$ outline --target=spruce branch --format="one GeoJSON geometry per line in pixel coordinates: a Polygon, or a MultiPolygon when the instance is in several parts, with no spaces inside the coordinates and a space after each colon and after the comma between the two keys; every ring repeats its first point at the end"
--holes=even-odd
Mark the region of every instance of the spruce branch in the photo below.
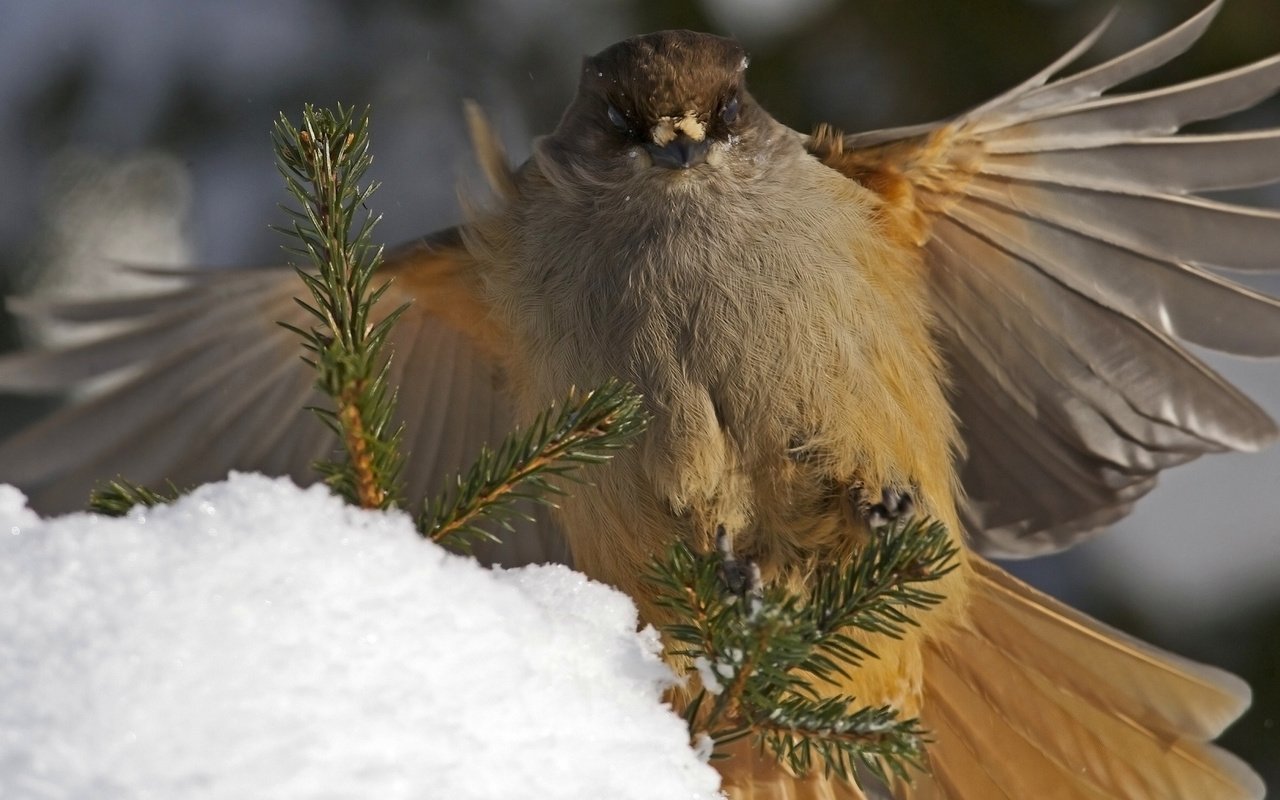
{"type": "Polygon", "coordinates": [[[468,471],[456,477],[453,489],[424,504],[417,527],[425,538],[465,551],[476,541],[495,540],[494,534],[482,527],[483,520],[492,520],[510,530],[510,520],[520,515],[515,502],[525,499],[549,505],[565,491],[550,479],[558,477],[576,481],[575,471],[583,465],[605,462],[643,430],[647,421],[639,397],[629,385],[612,380],[589,392],[571,391],[564,402],[541,413],[526,430],[513,430],[494,451],[485,447],[468,471]]]}
{"type": "Polygon", "coordinates": [[[89,503],[89,511],[106,516],[124,516],[133,506],[140,505],[150,507],[172,503],[186,492],[178,489],[172,482],[166,482],[166,490],[156,490],[130,482],[122,478],[117,478],[95,486],[91,493],[89,503]]]}
{"type": "Polygon", "coordinates": [[[888,772],[909,783],[911,775],[908,767],[921,768],[927,733],[916,718],[899,719],[897,711],[890,706],[856,708],[851,698],[832,698],[820,701],[809,701],[791,697],[782,701],[774,712],[766,716],[751,716],[750,725],[759,732],[764,744],[798,774],[806,774],[818,767],[838,775],[846,781],[854,781],[857,768],[861,766],[883,781],[888,781],[888,772]]]}
{"type": "Polygon", "coordinates": [[[942,601],[942,595],[926,590],[924,585],[937,580],[954,569],[956,550],[944,525],[935,521],[910,518],[886,529],[845,566],[826,565],[818,569],[812,582],[812,593],[806,609],[816,635],[813,651],[800,667],[827,682],[849,675],[845,666],[856,666],[866,657],[875,655],[864,644],[848,635],[850,628],[900,639],[907,627],[917,624],[905,609],[926,610],[942,601]]]}
{"type": "Polygon", "coordinates": [[[801,597],[779,586],[765,587],[758,597],[742,597],[726,591],[722,577],[724,554],[697,554],[681,541],[651,568],[649,578],[657,593],[656,603],[669,612],[671,621],[662,626],[669,643],[668,655],[687,661],[698,674],[698,688],[683,712],[693,742],[709,738],[719,751],[730,742],[751,735],[799,775],[820,767],[851,781],[859,765],[884,779],[889,772],[905,780],[921,762],[925,732],[916,719],[901,719],[894,708],[859,706],[856,698],[819,692],[819,683],[835,684],[839,677],[848,677],[872,651],[852,630],[899,639],[916,621],[907,611],[925,611],[943,599],[924,587],[953,569],[956,550],[940,522],[911,519],[900,521],[874,535],[847,563],[820,569],[810,582],[807,596],[801,597]]]}
{"type": "Polygon", "coordinates": [[[312,301],[297,300],[316,320],[316,326],[306,330],[281,323],[302,337],[306,362],[316,370],[318,388],[334,401],[334,409],[312,408],[338,436],[345,450],[345,460],[316,464],[327,483],[351,502],[366,508],[388,508],[398,500],[401,428],[391,426],[396,396],[386,383],[389,361],[382,351],[392,326],[406,306],[401,306],[376,323],[372,319],[375,304],[390,284],[373,287],[373,276],[381,261],[382,248],[372,245],[372,230],[380,218],[367,211],[357,228],[356,214],[377,188],[377,183],[359,184],[372,161],[368,142],[369,114],[338,106],[336,112],[305,105],[301,127],[296,129],[283,114],[276,121],[272,136],[279,170],[299,209],[285,208],[293,223],[278,230],[295,238],[299,246],[286,249],[310,259],[310,267],[296,267],[312,301]]]}

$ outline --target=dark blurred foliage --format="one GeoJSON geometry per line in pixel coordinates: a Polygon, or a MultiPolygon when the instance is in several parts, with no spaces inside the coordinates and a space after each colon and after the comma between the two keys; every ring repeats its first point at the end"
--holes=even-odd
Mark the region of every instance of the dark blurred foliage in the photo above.
{"type": "MultiPolygon", "coordinates": [[[[216,264],[277,260],[281,241],[266,226],[281,219],[274,206],[283,198],[267,135],[278,110],[296,116],[304,102],[372,104],[374,175],[385,183],[374,204],[386,217],[379,234],[390,243],[457,221],[456,183],[474,172],[469,165],[458,101],[474,96],[492,113],[515,159],[526,155],[528,137],[552,128],[572,92],[578,58],[629,34],[667,27],[690,27],[739,36],[753,56],[749,82],[756,97],[781,120],[804,131],[823,120],[849,130],[922,122],[960,112],[1031,74],[1078,40],[1110,10],[1112,3],[1034,0],[865,0],[829,1],[609,0],[573,5],[543,0],[442,0],[297,0],[274,3],[64,2],[8,4],[0,40],[0,253],[0,292],[9,294],[35,283],[62,230],[55,211],[79,179],[68,153],[110,164],[154,152],[167,153],[189,173],[193,189],[185,227],[194,261],[216,264]]],[[[1256,687],[1255,708],[1224,740],[1280,787],[1280,596],[1225,604],[1185,625],[1131,599],[1122,580],[1097,578],[1097,556],[1069,554],[1028,564],[1017,571],[1106,620],[1176,651],[1238,671],[1256,687]]],[[[1245,63],[1280,49],[1275,0],[1231,0],[1200,45],[1158,74],[1163,83],[1245,63]]],[[[1090,63],[1157,34],[1204,7],[1202,0],[1127,0],[1090,63]]],[[[0,398],[0,435],[48,406],[39,399],[0,398]]],[[[1280,104],[1272,102],[1246,120],[1253,127],[1280,126],[1280,104]]],[[[0,350],[16,346],[13,320],[0,316],[0,350]]]]}

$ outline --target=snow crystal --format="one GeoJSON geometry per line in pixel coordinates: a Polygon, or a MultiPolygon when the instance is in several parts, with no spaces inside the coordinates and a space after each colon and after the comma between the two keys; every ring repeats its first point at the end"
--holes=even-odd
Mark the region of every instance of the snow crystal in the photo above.
{"type": "Polygon", "coordinates": [[[709,659],[700,655],[693,660],[693,665],[699,676],[703,688],[712,695],[719,695],[725,690],[716,673],[721,670],[714,669],[709,659]]]}
{"type": "Polygon", "coordinates": [[[654,632],[635,633],[636,613],[628,598],[561,566],[492,572],[419,539],[405,516],[352,510],[319,486],[301,490],[287,481],[235,474],[225,483],[207,485],[170,507],[135,510],[120,520],[81,514],[41,522],[12,487],[0,487],[0,716],[0,798],[438,798],[445,800],[504,798],[717,798],[718,776],[688,746],[684,724],[659,699],[672,676],[657,657],[654,632]]]}

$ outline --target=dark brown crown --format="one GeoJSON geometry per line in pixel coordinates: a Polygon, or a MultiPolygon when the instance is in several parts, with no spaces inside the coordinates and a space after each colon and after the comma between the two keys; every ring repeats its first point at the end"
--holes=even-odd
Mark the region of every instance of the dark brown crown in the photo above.
{"type": "Polygon", "coordinates": [[[740,90],[747,61],[744,49],[734,40],[709,34],[680,30],[660,32],[634,37],[610,46],[595,56],[584,59],[582,88],[610,102],[635,122],[645,124],[664,116],[681,116],[690,110],[702,115],[714,112],[724,100],[740,90]]]}

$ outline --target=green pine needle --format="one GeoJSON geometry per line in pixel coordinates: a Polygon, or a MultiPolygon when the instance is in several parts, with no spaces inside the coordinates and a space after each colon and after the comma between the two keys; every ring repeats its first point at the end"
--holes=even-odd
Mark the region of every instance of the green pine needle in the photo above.
{"type": "Polygon", "coordinates": [[[391,426],[397,394],[385,383],[390,360],[382,352],[391,327],[407,306],[401,306],[379,321],[372,321],[374,306],[389,284],[373,287],[374,274],[380,264],[382,249],[372,244],[372,230],[380,218],[367,211],[357,227],[354,218],[377,188],[377,183],[359,184],[372,161],[368,142],[369,111],[357,115],[353,109],[319,110],[308,104],[304,108],[301,128],[296,128],[281,114],[272,133],[278,167],[299,209],[285,208],[293,225],[276,229],[295,238],[301,246],[287,249],[310,259],[311,267],[297,269],[312,301],[297,301],[315,320],[316,328],[304,329],[284,324],[303,339],[303,348],[312,355],[302,358],[316,371],[317,387],[334,401],[334,409],[313,409],[344,444],[346,459],[316,464],[327,483],[351,502],[366,508],[388,508],[398,501],[402,456],[400,450],[401,428],[391,426]]]}
{"type": "Polygon", "coordinates": [[[849,635],[850,628],[898,639],[917,621],[907,610],[925,611],[942,600],[941,596],[923,587],[954,569],[956,550],[941,522],[913,519],[901,521],[877,533],[848,563],[824,568],[813,577],[807,597],[795,596],[779,586],[765,587],[758,597],[740,597],[727,591],[721,576],[724,565],[721,554],[700,555],[678,541],[664,560],[654,563],[649,578],[657,593],[656,603],[669,612],[672,621],[662,626],[669,643],[668,655],[688,661],[699,672],[701,686],[684,711],[692,742],[708,735],[718,748],[750,734],[800,775],[819,768],[851,781],[860,766],[884,779],[889,773],[907,781],[922,762],[924,732],[916,719],[899,719],[895,708],[859,706],[853,697],[822,697],[815,682],[831,683],[850,674],[873,651],[849,635]]]}
{"type": "Polygon", "coordinates": [[[483,525],[487,520],[509,528],[511,519],[522,516],[516,503],[522,499],[549,505],[564,490],[551,479],[576,480],[575,470],[583,466],[606,461],[643,430],[647,422],[640,398],[629,385],[612,380],[585,395],[573,390],[563,403],[540,414],[526,430],[515,429],[496,450],[484,448],[469,470],[455,479],[453,489],[425,504],[417,525],[423,536],[458,550],[467,550],[475,541],[496,541],[495,535],[483,525]]]}
{"type": "Polygon", "coordinates": [[[172,503],[185,493],[169,481],[164,490],[154,490],[119,478],[99,484],[91,491],[89,506],[90,512],[108,516],[123,516],[133,507],[139,505],[150,507],[172,503]]]}

